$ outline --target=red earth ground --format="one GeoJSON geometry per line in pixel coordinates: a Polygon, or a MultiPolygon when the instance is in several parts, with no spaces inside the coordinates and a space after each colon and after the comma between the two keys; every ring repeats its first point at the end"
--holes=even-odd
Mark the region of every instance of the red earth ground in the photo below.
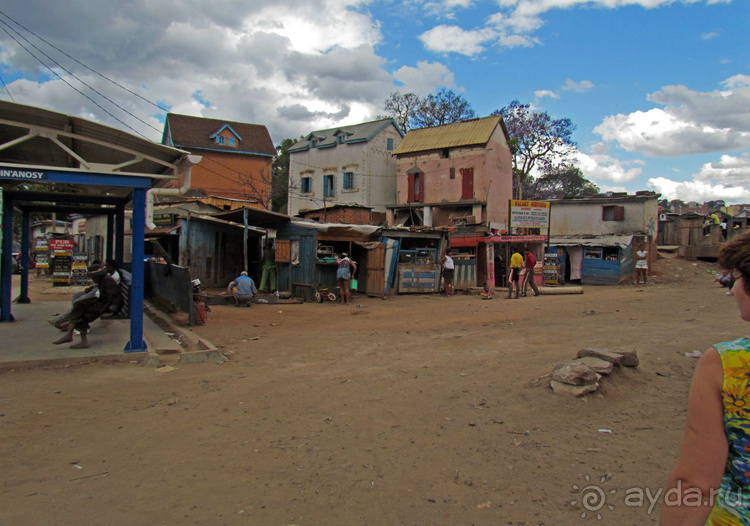
{"type": "Polygon", "coordinates": [[[714,283],[713,264],[660,259],[648,286],[586,287],[583,295],[558,295],[505,300],[500,290],[492,301],[459,294],[449,299],[436,295],[398,296],[384,300],[355,296],[355,304],[256,305],[249,309],[213,306],[207,324],[194,330],[220,348],[227,360],[154,369],[136,364],[100,364],[0,372],[0,525],[397,525],[579,525],[585,521],[622,526],[657,523],[661,502],[649,503],[661,489],[680,449],[690,380],[697,361],[683,354],[745,334],[732,297],[714,283]],[[583,398],[554,395],[547,385],[553,365],[573,358],[582,347],[637,350],[641,363],[638,368],[622,368],[603,380],[599,391],[583,398]],[[587,485],[600,487],[606,502],[582,504],[587,485]]]}

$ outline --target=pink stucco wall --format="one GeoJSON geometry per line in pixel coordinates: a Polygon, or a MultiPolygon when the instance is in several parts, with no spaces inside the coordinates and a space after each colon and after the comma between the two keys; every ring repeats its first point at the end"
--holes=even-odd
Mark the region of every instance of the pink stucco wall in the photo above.
{"type": "MultiPolygon", "coordinates": [[[[508,219],[509,209],[509,201],[512,196],[512,167],[511,154],[501,128],[497,127],[486,146],[477,146],[451,149],[449,158],[441,158],[441,152],[437,150],[399,156],[397,167],[397,199],[399,204],[406,204],[408,199],[408,171],[416,165],[424,175],[424,197],[422,202],[426,204],[453,202],[460,202],[462,195],[462,184],[461,169],[472,168],[474,172],[473,199],[488,203],[482,217],[477,219],[488,224],[505,225],[508,219]],[[455,176],[451,178],[451,167],[455,176]]],[[[433,226],[444,226],[445,214],[435,213],[433,226]]]]}

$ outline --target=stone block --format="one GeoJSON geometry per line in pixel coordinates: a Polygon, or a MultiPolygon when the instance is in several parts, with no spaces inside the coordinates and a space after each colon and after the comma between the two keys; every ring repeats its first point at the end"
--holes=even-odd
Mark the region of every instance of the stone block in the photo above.
{"type": "Polygon", "coordinates": [[[611,351],[603,349],[587,348],[579,351],[577,355],[578,358],[589,357],[594,357],[614,364],[615,365],[620,365],[622,359],[621,355],[611,351]]]}
{"type": "Polygon", "coordinates": [[[622,356],[622,361],[621,359],[620,365],[627,367],[637,367],[639,364],[639,360],[636,349],[625,351],[615,350],[614,352],[622,356]]]}
{"type": "Polygon", "coordinates": [[[551,380],[550,385],[555,394],[562,394],[571,395],[577,397],[581,397],[598,389],[598,383],[590,385],[585,385],[575,386],[559,382],[555,380],[551,380]]]}
{"type": "Polygon", "coordinates": [[[596,384],[598,380],[597,375],[594,371],[582,363],[573,362],[569,362],[556,365],[553,370],[552,376],[553,380],[562,383],[576,386],[596,384]]]}
{"type": "Polygon", "coordinates": [[[612,373],[614,367],[614,364],[610,362],[591,356],[576,359],[573,363],[581,363],[591,369],[598,374],[607,375],[612,373]]]}

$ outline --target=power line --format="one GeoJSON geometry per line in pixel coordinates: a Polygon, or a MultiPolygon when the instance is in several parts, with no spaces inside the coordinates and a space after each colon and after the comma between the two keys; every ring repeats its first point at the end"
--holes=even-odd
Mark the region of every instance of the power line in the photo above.
{"type": "Polygon", "coordinates": [[[1,75],[0,77],[0,82],[7,93],[11,101],[15,102],[9,90],[2,77],[1,75]]]}
{"type": "Polygon", "coordinates": [[[34,32],[2,11],[0,11],[0,15],[4,16],[23,29],[32,35],[67,57],[107,81],[135,96],[162,111],[168,112],[169,110],[160,106],[156,103],[149,100],[137,93],[111,79],[72,56],[67,53],[34,32]]]}
{"type": "Polygon", "coordinates": [[[50,67],[37,57],[27,48],[16,39],[6,28],[10,29],[26,42],[50,60],[57,66],[95,93],[116,107],[142,123],[158,132],[159,130],[121,106],[82,80],[38,47],[19,32],[8,24],[4,20],[0,20],[3,30],[23,48],[54,74],[61,80],[81,94],[85,96],[91,101],[113,118],[142,137],[147,138],[135,129],[116,117],[99,104],[66,81],[50,67]]]}

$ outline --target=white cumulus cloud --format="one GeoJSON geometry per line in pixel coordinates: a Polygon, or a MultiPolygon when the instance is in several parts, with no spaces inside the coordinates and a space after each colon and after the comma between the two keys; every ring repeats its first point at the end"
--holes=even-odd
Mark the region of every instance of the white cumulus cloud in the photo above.
{"type": "Polygon", "coordinates": [[[457,26],[439,25],[421,34],[419,37],[427,49],[435,52],[442,53],[452,52],[470,56],[478,54],[484,51],[486,43],[494,38],[496,35],[495,31],[489,28],[477,30],[465,30],[457,26]]]}
{"type": "Polygon", "coordinates": [[[664,177],[653,178],[648,181],[649,186],[661,193],[668,199],[678,199],[701,202],[707,200],[721,199],[731,202],[743,202],[750,201],[750,153],[739,156],[722,155],[718,162],[705,163],[697,173],[693,175],[693,179],[688,181],[677,181],[664,177]]]}
{"type": "Polygon", "coordinates": [[[665,86],[647,98],[663,107],[606,117],[601,124],[594,129],[604,140],[616,142],[626,150],[656,157],[666,157],[700,153],[738,151],[750,147],[750,78],[746,75],[736,75],[722,82],[726,89],[707,92],[699,92],[680,85],[665,86]]]}

